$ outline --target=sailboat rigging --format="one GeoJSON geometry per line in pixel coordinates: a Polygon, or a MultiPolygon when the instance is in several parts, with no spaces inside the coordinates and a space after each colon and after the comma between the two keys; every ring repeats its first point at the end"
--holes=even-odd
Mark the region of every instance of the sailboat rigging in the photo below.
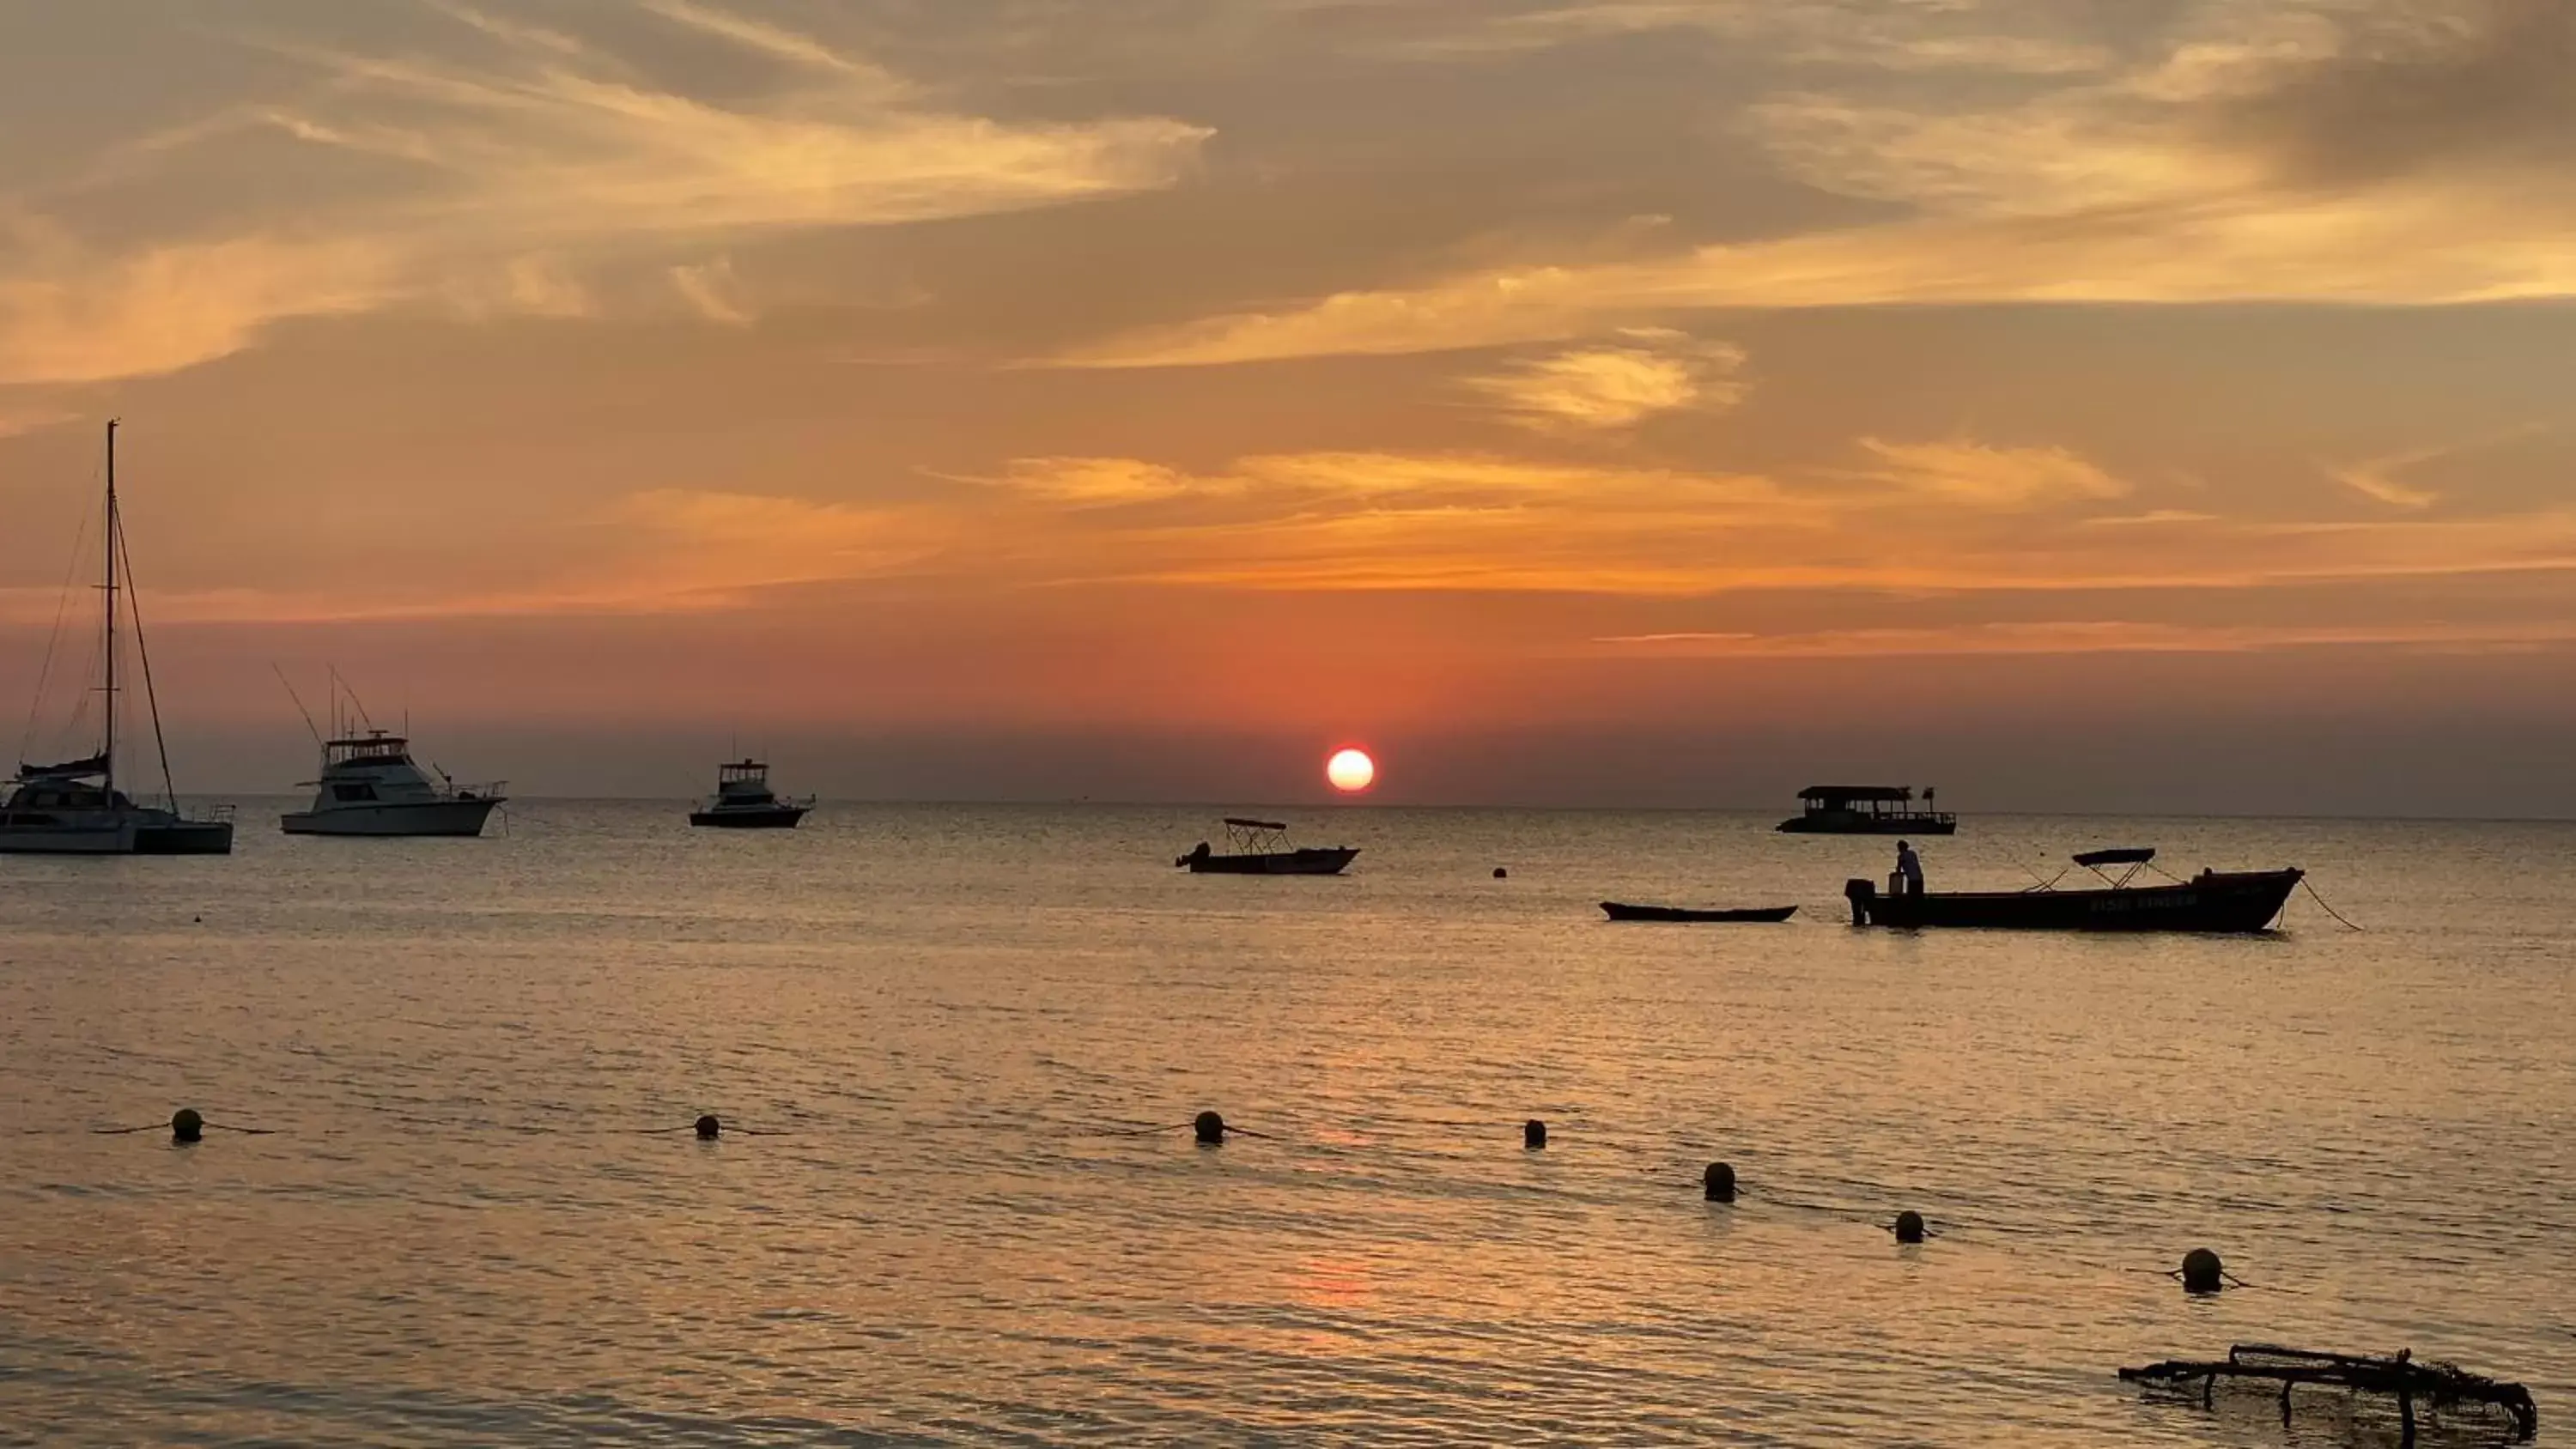
{"type": "Polygon", "coordinates": [[[152,854],[229,854],[233,825],[227,818],[191,819],[179,811],[139,610],[131,580],[132,568],[118,498],[115,450],[119,421],[107,422],[102,591],[105,604],[101,651],[102,743],[94,755],[51,765],[20,763],[5,804],[0,806],[0,852],[99,855],[152,854]],[[117,789],[116,772],[119,749],[121,643],[118,636],[119,592],[125,593],[161,770],[164,800],[161,806],[142,805],[117,789]]]}

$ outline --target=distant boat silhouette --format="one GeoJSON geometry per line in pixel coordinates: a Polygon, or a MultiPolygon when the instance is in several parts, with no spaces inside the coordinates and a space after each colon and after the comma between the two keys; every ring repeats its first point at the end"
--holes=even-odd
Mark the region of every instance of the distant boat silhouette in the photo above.
{"type": "Polygon", "coordinates": [[[814,798],[795,799],[778,797],[767,783],[768,765],[762,761],[749,758],[720,765],[718,792],[708,804],[690,813],[691,826],[729,828],[793,828],[812,809],[814,798]]]}
{"type": "Polygon", "coordinates": [[[1332,875],[1340,873],[1359,852],[1355,847],[1290,847],[1285,823],[1227,816],[1224,821],[1229,851],[1217,854],[1206,841],[1175,860],[1175,866],[1196,873],[1270,875],[1332,875]]]}
{"type": "Polygon", "coordinates": [[[1599,905],[1611,921],[1679,923],[1776,923],[1788,920],[1799,909],[1795,905],[1774,908],[1718,909],[1694,909],[1663,906],[1630,904],[1604,901],[1599,905]]]}
{"type": "Polygon", "coordinates": [[[1956,833],[1956,816],[1928,809],[1936,793],[1928,787],[1924,792],[1925,810],[1912,807],[1913,793],[1909,787],[1865,785],[1817,785],[1801,790],[1802,814],[1780,822],[1775,829],[1787,833],[1939,836],[1956,833]]]}

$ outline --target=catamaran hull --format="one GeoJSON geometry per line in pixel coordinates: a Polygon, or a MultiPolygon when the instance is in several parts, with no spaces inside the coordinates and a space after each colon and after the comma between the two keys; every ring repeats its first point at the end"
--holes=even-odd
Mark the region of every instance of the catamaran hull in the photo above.
{"type": "Polygon", "coordinates": [[[1240,855],[1213,855],[1185,857],[1181,863],[1193,873],[1248,875],[1283,875],[1322,876],[1339,874],[1359,852],[1357,848],[1309,848],[1291,851],[1240,855]]]}
{"type": "Polygon", "coordinates": [[[174,825],[123,825],[98,827],[0,831],[0,854],[29,854],[103,856],[144,855],[229,855],[232,845],[232,825],[225,822],[184,822],[174,825]]]}
{"type": "Polygon", "coordinates": [[[472,837],[481,835],[490,812],[503,802],[498,799],[482,798],[346,806],[325,811],[283,814],[280,826],[285,833],[361,837],[472,837]]]}
{"type": "Polygon", "coordinates": [[[1855,879],[1845,886],[1856,924],[1909,928],[1952,927],[2078,931],[2252,933],[2269,929],[2304,875],[2298,868],[2264,872],[2208,873],[2178,884],[2115,889],[1879,895],[1873,882],[1855,879]]]}

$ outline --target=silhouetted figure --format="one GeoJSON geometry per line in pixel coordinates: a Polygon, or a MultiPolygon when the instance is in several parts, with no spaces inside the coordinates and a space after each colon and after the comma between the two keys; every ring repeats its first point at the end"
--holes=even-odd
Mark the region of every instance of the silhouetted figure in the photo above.
{"type": "Polygon", "coordinates": [[[1899,840],[1896,850],[1896,872],[1899,890],[1906,894],[1922,894],[1924,889],[1924,876],[1919,856],[1907,840],[1899,840]]]}

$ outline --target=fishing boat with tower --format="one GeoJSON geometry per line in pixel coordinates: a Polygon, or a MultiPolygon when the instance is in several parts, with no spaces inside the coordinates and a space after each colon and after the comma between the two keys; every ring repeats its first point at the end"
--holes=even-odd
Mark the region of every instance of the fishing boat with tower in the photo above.
{"type": "Polygon", "coordinates": [[[762,760],[748,757],[719,765],[718,794],[688,816],[693,827],[781,829],[794,828],[815,803],[813,797],[779,797],[768,784],[768,765],[762,760]]]}
{"type": "Polygon", "coordinates": [[[100,746],[90,755],[54,764],[30,764],[24,759],[61,631],[50,641],[18,767],[0,811],[0,853],[99,855],[229,855],[234,827],[226,816],[192,817],[178,807],[116,488],[117,420],[106,423],[101,682],[75,713],[75,730],[91,696],[100,701],[100,746]],[[131,636],[142,680],[162,786],[161,804],[139,803],[119,787],[118,771],[125,637],[131,636]],[[120,632],[119,611],[124,609],[130,628],[120,632]]]}
{"type": "Polygon", "coordinates": [[[317,792],[309,809],[280,816],[281,829],[288,834],[382,837],[473,837],[481,834],[491,813],[506,801],[502,783],[459,785],[433,763],[426,772],[412,759],[408,729],[399,734],[375,727],[352,690],[334,669],[330,674],[332,734],[325,738],[298,696],[294,699],[321,753],[320,778],[303,783],[317,792]]]}

